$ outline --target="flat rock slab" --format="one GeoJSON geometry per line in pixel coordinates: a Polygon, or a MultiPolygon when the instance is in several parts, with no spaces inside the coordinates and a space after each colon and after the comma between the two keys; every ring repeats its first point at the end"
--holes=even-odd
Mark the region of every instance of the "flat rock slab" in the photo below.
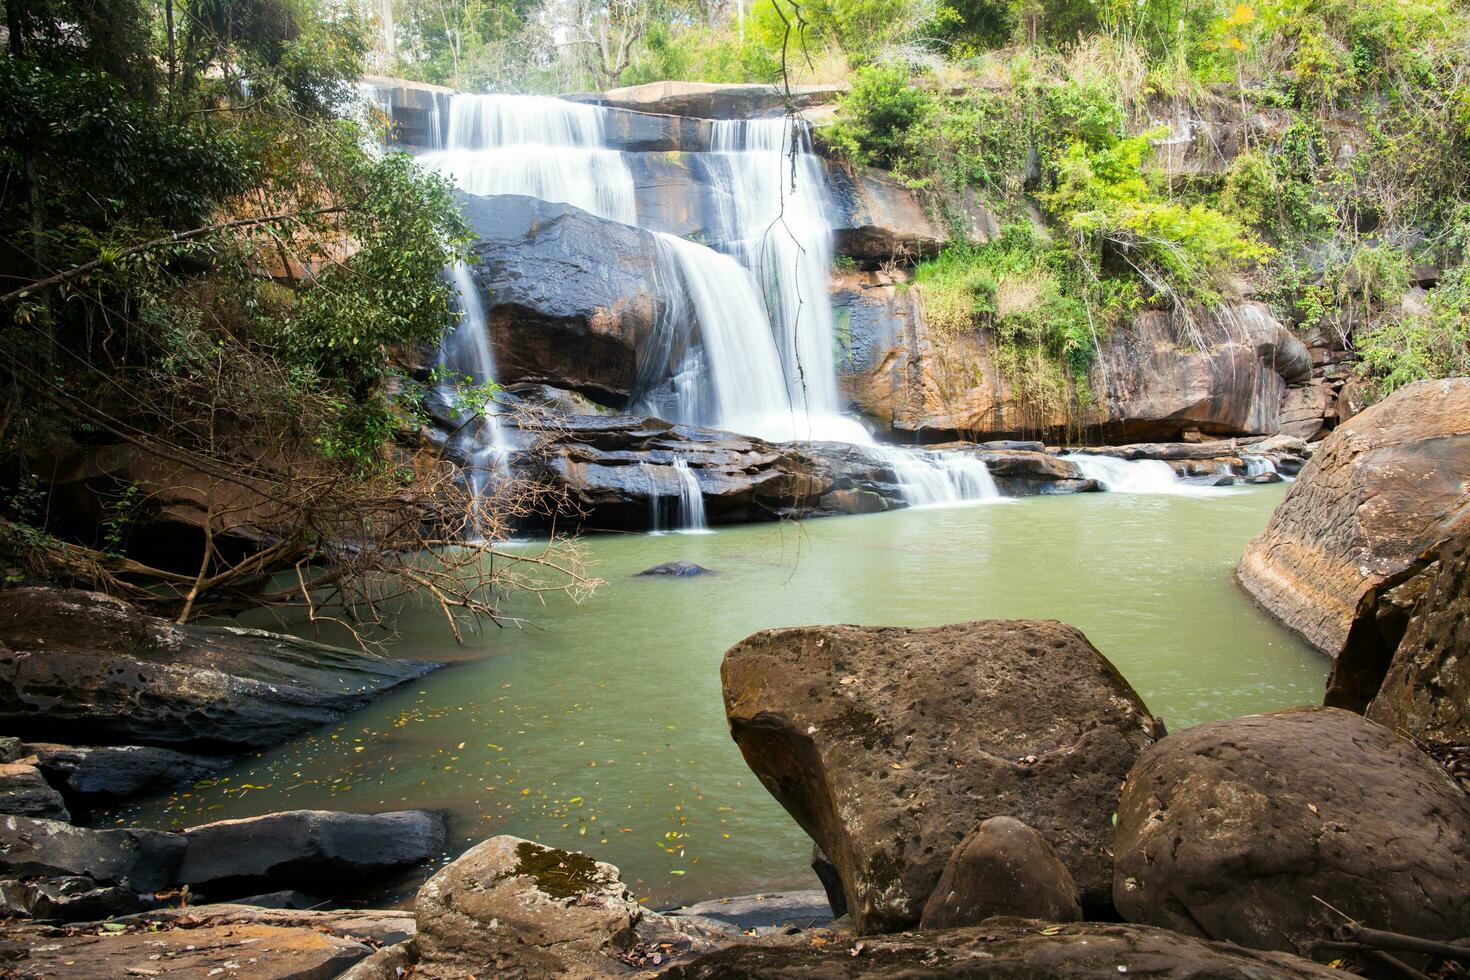
{"type": "Polygon", "coordinates": [[[1293,956],[1258,952],[1186,937],[1160,929],[1120,924],[1086,923],[1053,926],[1013,919],[995,919],[979,927],[864,938],[860,940],[845,939],[819,946],[732,946],[672,967],[656,975],[664,980],[787,980],[798,977],[832,980],[919,980],[923,978],[982,977],[1116,978],[1137,975],[1175,980],[1214,978],[1262,980],[1269,978],[1347,978],[1352,976],[1293,956]]]}
{"type": "Polygon", "coordinates": [[[446,835],[444,815],[426,811],[402,811],[377,814],[356,814],[327,811],[299,810],[213,823],[188,829],[183,834],[188,846],[177,877],[180,882],[204,890],[246,886],[263,881],[312,887],[333,882],[350,881],[358,876],[425,862],[442,854],[446,835]]]}
{"type": "Polygon", "coordinates": [[[667,912],[668,917],[695,921],[706,928],[740,935],[747,930],[784,932],[789,929],[805,930],[831,923],[833,918],[826,892],[820,889],[739,896],[702,902],[667,912]]]}
{"type": "Polygon", "coordinates": [[[179,908],[158,909],[117,920],[128,926],[150,927],[155,924],[171,929],[189,929],[235,925],[261,925],[285,928],[306,928],[377,946],[398,944],[412,938],[416,932],[414,912],[403,909],[373,909],[303,910],[259,907],[227,903],[219,903],[179,908]]]}
{"type": "Polygon", "coordinates": [[[1139,753],[1153,741],[1154,721],[1134,690],[1078,630],[1056,621],[984,621],[927,629],[834,626],[771,630],[755,634],[728,650],[722,668],[725,707],[734,737],[752,771],[825,852],[841,878],[849,910],[859,934],[914,927],[953,850],[980,820],[1010,815],[1034,828],[1052,845],[1079,885],[1085,909],[1111,908],[1111,822],[1120,785],[1139,753]]]}
{"type": "Polygon", "coordinates": [[[254,925],[230,925],[205,928],[112,933],[97,931],[70,935],[20,931],[0,941],[9,977],[56,980],[86,980],[163,977],[187,980],[331,980],[371,953],[369,946],[309,929],[254,925]]]}
{"type": "Polygon", "coordinates": [[[58,821],[11,816],[0,818],[0,874],[21,878],[83,876],[105,885],[119,885],[141,892],[157,892],[176,883],[176,874],[184,858],[185,840],[182,835],[139,829],[86,829],[58,821]]]}
{"type": "Polygon", "coordinates": [[[162,748],[143,746],[71,746],[52,743],[27,743],[23,751],[47,777],[62,788],[67,796],[91,802],[115,801],[196,781],[229,765],[232,759],[184,753],[162,748]]]}
{"type": "Polygon", "coordinates": [[[437,664],[404,662],[256,630],[231,627],[182,626],[144,614],[125,602],[96,593],[35,587],[0,591],[0,725],[34,740],[81,741],[99,744],[165,745],[228,752],[272,746],[359,708],[390,688],[434,669],[437,664]]]}
{"type": "Polygon", "coordinates": [[[37,766],[24,762],[0,763],[0,813],[39,818],[69,821],[71,816],[60,793],[51,786],[37,766]]]}
{"type": "Polygon", "coordinates": [[[1385,728],[1349,712],[1328,708],[1300,708],[1197,726],[1165,738],[1142,755],[1125,784],[1118,807],[1114,890],[1117,907],[1126,919],[1252,947],[1305,953],[1314,941],[1328,939],[1346,915],[1368,927],[1452,942],[1470,933],[1470,798],[1423,752],[1385,728]]]}

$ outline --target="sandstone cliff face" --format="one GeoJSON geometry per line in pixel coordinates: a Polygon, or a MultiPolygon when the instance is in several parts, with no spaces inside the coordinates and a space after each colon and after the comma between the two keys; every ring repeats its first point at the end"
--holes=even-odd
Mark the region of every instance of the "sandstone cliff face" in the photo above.
{"type": "Polygon", "coordinates": [[[1247,548],[1237,571],[1242,584],[1263,607],[1334,659],[1344,652],[1364,602],[1374,606],[1379,592],[1391,588],[1428,548],[1447,538],[1465,518],[1470,491],[1470,378],[1411,384],[1353,418],[1333,432],[1302,473],[1266,529],[1247,548]]]}

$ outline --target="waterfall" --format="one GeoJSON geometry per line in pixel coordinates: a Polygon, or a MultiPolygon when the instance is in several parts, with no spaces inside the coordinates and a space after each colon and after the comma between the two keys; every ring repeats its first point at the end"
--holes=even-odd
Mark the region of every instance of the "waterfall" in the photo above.
{"type": "MultiPolygon", "coordinates": [[[[836,374],[832,315],[827,290],[831,264],[831,229],[827,187],[804,122],[782,118],[711,122],[710,151],[686,155],[708,180],[716,207],[705,245],[657,231],[658,271],[654,285],[665,300],[660,351],[683,351],[678,361],[658,365],[656,378],[640,378],[639,409],[672,421],[721,428],[775,441],[810,440],[845,442],[873,448],[893,470],[896,483],[911,506],[999,497],[982,461],[972,457],[878,446],[858,422],[842,413],[836,374]]],[[[624,154],[606,146],[606,109],[547,97],[457,94],[450,101],[446,148],[423,153],[419,160],[474,195],[519,194],[572,205],[604,219],[637,225],[638,209],[633,177],[624,154]]],[[[459,282],[465,310],[479,303],[462,295],[472,285],[466,276],[459,282]]],[[[698,486],[686,463],[679,480],[698,486]]],[[[450,365],[463,369],[458,351],[450,351],[450,365]]],[[[483,342],[484,365],[490,366],[488,339],[483,342]]],[[[688,495],[683,511],[694,513],[688,495]]]]}
{"type": "Polygon", "coordinates": [[[679,530],[687,532],[702,532],[708,529],[700,486],[686,460],[682,458],[675,459],[673,468],[680,485],[679,510],[679,530]]]}
{"type": "Polygon", "coordinates": [[[1246,476],[1253,477],[1269,474],[1278,474],[1277,466],[1267,457],[1255,455],[1244,455],[1242,459],[1246,466],[1246,476]]]}
{"type": "Polygon", "coordinates": [[[460,323],[441,350],[440,365],[454,375],[456,384],[444,387],[443,394],[453,404],[460,422],[470,483],[477,497],[482,496],[491,476],[504,468],[508,449],[499,417],[499,408],[491,398],[467,399],[463,387],[457,383],[468,377],[471,387],[482,390],[484,385],[493,382],[495,373],[489,333],[483,306],[469,267],[466,263],[456,263],[450,270],[450,276],[456,287],[461,315],[460,323]]]}

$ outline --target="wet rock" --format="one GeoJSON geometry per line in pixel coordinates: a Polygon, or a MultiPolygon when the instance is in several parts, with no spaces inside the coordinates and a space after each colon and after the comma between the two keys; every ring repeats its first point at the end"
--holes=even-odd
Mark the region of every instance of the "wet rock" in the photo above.
{"type": "Polygon", "coordinates": [[[390,123],[389,142],[402,146],[419,147],[444,146],[449,115],[449,102],[454,90],[442,86],[386,76],[363,76],[363,84],[372,90],[376,104],[387,116],[390,123]]]}
{"type": "Polygon", "coordinates": [[[369,946],[312,930],[253,925],[226,926],[115,933],[99,931],[70,934],[33,928],[13,931],[0,946],[0,953],[13,977],[67,980],[95,980],[102,977],[228,977],[241,980],[331,980],[371,953],[369,946]]]}
{"type": "Polygon", "coordinates": [[[115,801],[196,781],[229,765],[231,759],[183,753],[163,748],[140,746],[69,746],[52,743],[27,743],[25,752],[36,759],[36,766],[69,798],[91,803],[115,801]]]}
{"type": "Polygon", "coordinates": [[[841,918],[847,915],[846,895],[843,890],[842,880],[837,870],[818,845],[813,843],[810,865],[820,882],[827,897],[828,905],[834,918],[841,918]]]}
{"type": "Polygon", "coordinates": [[[118,885],[140,892],[155,892],[174,884],[186,849],[183,835],[137,829],[85,829],[57,821],[10,816],[0,818],[0,874],[23,878],[88,877],[103,885],[118,885]]]}
{"type": "Polygon", "coordinates": [[[571,95],[569,99],[642,112],[715,119],[740,119],[781,114],[788,106],[799,109],[827,104],[847,89],[846,85],[792,85],[789,96],[784,87],[771,84],[739,84],[673,81],[657,81],[594,93],[571,95]]]}
{"type": "Polygon", "coordinates": [[[487,197],[460,195],[466,219],[479,240],[472,247],[480,261],[472,267],[496,357],[497,376],[502,384],[544,384],[573,391],[608,406],[626,406],[639,373],[639,349],[653,332],[663,308],[656,265],[658,249],[652,232],[596,217],[573,206],[511,195],[487,197]]]}
{"type": "Polygon", "coordinates": [[[707,574],[714,574],[712,570],[706,568],[696,563],[684,560],[678,560],[653,566],[637,574],[641,576],[656,576],[689,577],[707,574]]]}
{"type": "Polygon", "coordinates": [[[27,763],[16,762],[0,764],[0,813],[12,814],[29,817],[69,821],[71,816],[62,797],[46,780],[37,766],[27,763]]]}
{"type": "Polygon", "coordinates": [[[1470,534],[1463,534],[1445,543],[1431,555],[1433,560],[1422,573],[1423,592],[1380,686],[1366,710],[1367,717],[1428,745],[1470,745],[1470,534]]]}
{"type": "Polygon", "coordinates": [[[834,941],[820,946],[737,945],[673,966],[657,975],[664,980],[786,980],[793,977],[819,977],[825,980],[903,980],[1006,977],[1097,978],[1130,975],[1191,980],[1208,977],[1259,980],[1267,978],[1347,978],[1347,974],[1287,954],[1258,952],[1220,943],[1212,943],[1153,928],[1125,924],[1083,923],[1055,926],[1006,918],[978,927],[834,941]]]}
{"type": "Polygon", "coordinates": [[[90,878],[78,875],[16,882],[21,896],[19,907],[13,909],[15,913],[36,919],[67,923],[99,920],[132,914],[155,906],[159,901],[151,895],[140,894],[130,889],[114,885],[100,885],[90,878]]]}
{"type": "Polygon", "coordinates": [[[669,918],[695,922],[713,931],[737,935],[782,935],[826,925],[833,919],[825,891],[812,890],[732,897],[702,902],[664,913],[669,918]]]}
{"type": "Polygon", "coordinates": [[[1006,814],[1031,825],[1055,848],[1081,888],[1084,907],[1100,913],[1110,908],[1111,860],[1108,851],[1118,787],[1140,751],[1152,742],[1150,716],[1135,692],[1078,630],[1055,621],[985,621],[927,629],[810,627],[759,632],[728,650],[722,668],[725,705],[733,736],[753,771],[831,860],[841,877],[849,911],[860,934],[891,931],[915,925],[955,846],[982,819],[1006,814]]]}
{"type": "Polygon", "coordinates": [[[1429,549],[1452,536],[1468,518],[1463,508],[1465,487],[1470,481],[1470,378],[1413,383],[1341,425],[1322,443],[1264,529],[1247,547],[1236,572],[1242,585],[1262,606],[1324,653],[1336,658],[1352,652],[1333,683],[1340,693],[1332,703],[1361,710],[1373,695],[1402,632],[1403,620],[1390,621],[1390,636],[1377,628],[1378,598],[1429,549]]]}
{"type": "Polygon", "coordinates": [[[1313,942],[1327,938],[1345,915],[1369,927],[1448,941],[1470,932],[1470,799],[1422,752],[1384,728],[1351,713],[1329,708],[1298,709],[1201,725],[1163,739],[1141,757],[1125,783],[1118,809],[1114,888],[1117,909],[1128,919],[1256,948],[1306,953],[1313,942]]]}
{"type": "Polygon", "coordinates": [[[186,830],[187,849],[177,881],[214,894],[260,882],[318,887],[330,883],[344,883],[364,875],[424,863],[442,853],[447,833],[443,814],[418,810],[371,814],[300,810],[211,823],[186,830]]]}
{"type": "Polygon", "coordinates": [[[621,881],[617,869],[577,853],[559,850],[509,836],[499,836],[477,845],[430,879],[419,892],[416,908],[420,959],[414,976],[432,980],[470,975],[533,978],[601,976],[631,971],[626,958],[639,941],[635,929],[646,915],[621,881]]]}
{"type": "Polygon", "coordinates": [[[975,925],[993,916],[1012,916],[1052,922],[1076,921],[1082,918],[1074,880],[1049,843],[1033,829],[1012,817],[1001,816],[987,819],[957,845],[923,911],[920,926],[925,929],[939,929],[975,925]]]}
{"type": "Polygon", "coordinates": [[[0,591],[0,724],[33,738],[133,745],[168,745],[228,751],[268,747],[334,719],[438,665],[398,661],[261,631],[234,627],[181,626],[143,613],[123,601],[92,592],[35,587],[0,591]]]}
{"type": "MultiPolygon", "coordinates": [[[[897,258],[923,258],[937,253],[954,237],[949,229],[935,223],[916,194],[883,171],[867,168],[852,170],[839,166],[827,166],[827,181],[835,208],[833,249],[837,254],[851,257],[865,264],[881,263],[897,258]]],[[[973,209],[962,237],[976,243],[983,243],[999,235],[999,223],[989,210],[979,206],[973,209]]]]}

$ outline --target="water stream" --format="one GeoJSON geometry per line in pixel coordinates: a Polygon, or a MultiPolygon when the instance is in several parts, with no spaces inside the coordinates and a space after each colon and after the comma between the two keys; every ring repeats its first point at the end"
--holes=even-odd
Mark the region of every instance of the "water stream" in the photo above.
{"type": "Polygon", "coordinates": [[[1287,488],[1273,484],[1202,497],[1121,493],[1025,498],[1001,507],[911,509],[869,516],[728,528],[704,535],[609,535],[586,540],[605,585],[586,604],[518,599],[506,611],[528,617],[533,628],[490,630],[457,649],[434,611],[415,607],[401,614],[396,656],[458,661],[334,725],[242,763],[219,780],[115,814],[124,821],[162,828],[300,807],[370,811],[429,806],[450,812],[453,853],[500,832],[579,849],[620,866],[638,896],[656,905],[770,889],[816,886],[807,866],[810,841],[752,776],[728,734],[720,695],[719,663],[728,646],[761,628],[824,622],[929,625],[989,617],[1055,617],[1082,628],[1175,731],[1196,723],[1320,700],[1327,663],[1253,605],[1233,582],[1233,568],[1247,540],[1260,530],[1287,488]],[[678,559],[697,561],[716,574],[691,578],[635,577],[645,567],[678,559]]]}

